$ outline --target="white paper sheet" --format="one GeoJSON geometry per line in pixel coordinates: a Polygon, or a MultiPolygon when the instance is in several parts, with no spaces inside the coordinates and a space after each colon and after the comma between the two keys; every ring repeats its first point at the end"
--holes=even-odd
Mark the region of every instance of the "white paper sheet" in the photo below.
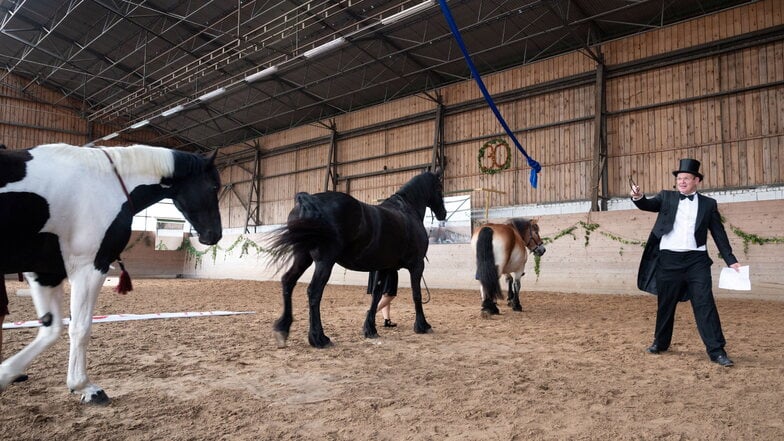
{"type": "Polygon", "coordinates": [[[751,286],[749,274],[749,266],[742,266],[739,268],[740,272],[736,271],[732,268],[728,267],[723,268],[720,274],[719,283],[719,288],[731,290],[751,291],[751,286]]]}

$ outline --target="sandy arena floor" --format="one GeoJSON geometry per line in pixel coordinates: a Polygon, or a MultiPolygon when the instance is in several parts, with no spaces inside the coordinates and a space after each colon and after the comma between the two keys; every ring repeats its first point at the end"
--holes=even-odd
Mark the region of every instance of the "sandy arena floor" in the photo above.
{"type": "MultiPolygon", "coordinates": [[[[123,297],[104,287],[95,314],[225,310],[257,312],[253,315],[120,322],[95,324],[89,354],[91,379],[103,387],[114,401],[107,407],[84,406],[66,388],[67,333],[29,368],[30,381],[12,385],[0,395],[0,432],[4,440],[78,439],[83,440],[550,440],[784,440],[784,303],[722,299],[718,303],[730,354],[737,366],[728,369],[709,362],[698,336],[689,303],[680,304],[671,352],[654,357],[643,350],[651,342],[656,298],[646,295],[621,296],[524,293],[522,314],[502,306],[502,315],[489,320],[480,318],[478,291],[434,290],[424,312],[435,331],[427,335],[414,335],[411,291],[404,288],[392,306],[397,329],[378,328],[382,338],[367,341],[360,331],[369,300],[362,287],[328,287],[322,305],[325,330],[336,346],[321,351],[308,346],[305,284],[295,291],[295,319],[287,349],[276,349],[270,326],[281,310],[279,284],[270,282],[191,280],[135,280],[135,291],[123,297]]],[[[29,298],[12,295],[22,284],[9,282],[11,322],[36,318],[29,298]]],[[[4,356],[10,356],[33,338],[34,329],[5,330],[4,356]]]]}

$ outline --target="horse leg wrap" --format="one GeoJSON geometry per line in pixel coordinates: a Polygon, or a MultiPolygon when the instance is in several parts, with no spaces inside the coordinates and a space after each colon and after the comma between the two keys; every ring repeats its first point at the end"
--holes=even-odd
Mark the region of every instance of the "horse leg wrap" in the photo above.
{"type": "Polygon", "coordinates": [[[46,313],[46,314],[42,316],[39,320],[40,320],[43,326],[48,327],[52,325],[53,319],[53,315],[49,312],[46,313]]]}

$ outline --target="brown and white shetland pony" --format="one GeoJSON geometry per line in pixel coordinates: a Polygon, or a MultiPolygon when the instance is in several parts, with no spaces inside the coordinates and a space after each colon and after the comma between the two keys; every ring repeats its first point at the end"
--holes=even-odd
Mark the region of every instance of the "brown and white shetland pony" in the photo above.
{"type": "Polygon", "coordinates": [[[480,289],[482,301],[482,316],[500,314],[495,300],[503,298],[499,281],[500,276],[505,275],[508,283],[508,303],[514,311],[523,311],[519,297],[521,285],[520,279],[525,274],[524,269],[528,256],[528,250],[538,256],[543,255],[546,250],[539,235],[539,227],[536,220],[530,220],[523,218],[512,218],[501,224],[490,223],[482,226],[474,232],[471,243],[475,253],[477,268],[476,279],[480,281],[480,289]]]}

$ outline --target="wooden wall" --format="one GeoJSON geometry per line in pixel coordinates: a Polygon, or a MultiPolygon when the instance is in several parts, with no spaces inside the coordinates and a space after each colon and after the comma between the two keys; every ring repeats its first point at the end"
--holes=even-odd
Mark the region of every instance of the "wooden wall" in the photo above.
{"type": "MultiPolygon", "coordinates": [[[[681,157],[693,157],[703,162],[704,189],[727,189],[784,184],[784,40],[778,27],[784,26],[784,1],[766,0],[601,44],[594,48],[604,55],[606,70],[605,84],[608,197],[625,196],[630,174],[645,191],[652,192],[674,185],[670,172],[681,157]]],[[[477,158],[478,150],[490,139],[506,137],[473,81],[465,81],[428,93],[441,96],[445,114],[443,123],[446,163],[445,191],[490,187],[505,193],[474,193],[473,206],[511,206],[589,200],[595,183],[590,182],[595,144],[596,63],[581,53],[573,52],[483,77],[488,88],[498,101],[500,110],[530,156],[542,164],[538,190],[528,184],[529,167],[524,157],[513,149],[511,169],[492,175],[480,173],[477,158]]],[[[430,162],[435,133],[437,103],[424,94],[345,114],[323,124],[296,128],[258,139],[262,152],[261,224],[278,224],[284,221],[297,191],[323,192],[332,123],[337,133],[338,189],[370,203],[390,195],[416,171],[387,172],[430,162]],[[353,179],[344,179],[369,172],[377,175],[353,179]]],[[[222,202],[226,212],[247,211],[247,200],[234,196],[222,202]]],[[[242,227],[246,216],[223,215],[227,227],[242,227]]],[[[235,169],[225,175],[229,180],[248,175],[235,169]]]]}
{"type": "Polygon", "coordinates": [[[0,143],[6,144],[10,148],[24,148],[54,142],[62,142],[79,145],[84,144],[87,131],[87,121],[66,107],[49,104],[62,100],[62,94],[39,86],[15,75],[8,75],[0,85],[0,143]]]}
{"type": "MultiPolygon", "coordinates": [[[[63,143],[80,146],[114,132],[119,128],[97,123],[91,123],[73,108],[80,108],[80,101],[63,97],[61,93],[40,86],[14,74],[8,74],[0,84],[0,142],[11,149],[27,148],[50,143],[63,143]]],[[[127,139],[122,135],[109,141],[101,142],[101,145],[127,145],[132,143],[149,144],[151,140],[156,139],[159,135],[149,130],[138,130],[133,132],[133,140],[127,139]]],[[[171,146],[171,142],[164,144],[171,146]]]]}

